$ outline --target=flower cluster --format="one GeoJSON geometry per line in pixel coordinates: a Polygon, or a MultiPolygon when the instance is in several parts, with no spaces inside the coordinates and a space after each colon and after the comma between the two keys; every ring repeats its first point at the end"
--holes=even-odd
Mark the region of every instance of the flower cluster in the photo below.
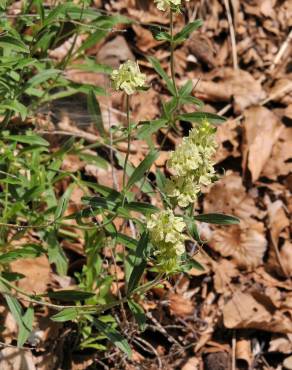
{"type": "Polygon", "coordinates": [[[113,84],[114,89],[124,91],[128,95],[134,94],[139,87],[144,87],[146,80],[146,75],[140,72],[139,64],[133,61],[129,60],[128,61],[120,65],[119,69],[112,72],[111,77],[113,84]]]}
{"type": "MultiPolygon", "coordinates": [[[[153,1],[157,4],[157,8],[162,11],[166,11],[170,9],[177,12],[180,10],[180,5],[181,7],[182,0],[155,0],[153,1]]],[[[190,0],[185,0],[188,1],[190,0]]]]}
{"type": "Polygon", "coordinates": [[[168,180],[166,184],[166,191],[169,197],[176,198],[179,206],[184,208],[190,204],[195,202],[202,186],[210,185],[215,175],[215,171],[213,165],[212,158],[216,150],[215,135],[215,130],[208,121],[204,121],[198,128],[195,128],[190,131],[189,137],[184,138],[182,142],[174,152],[172,152],[167,166],[174,171],[175,175],[168,180]]]}
{"type": "Polygon", "coordinates": [[[186,226],[182,218],[174,215],[172,210],[168,209],[151,215],[151,217],[147,223],[147,228],[149,231],[151,241],[155,249],[155,254],[157,257],[158,265],[162,271],[169,273],[175,271],[178,266],[181,257],[185,250],[184,242],[187,237],[182,233],[186,226]]]}

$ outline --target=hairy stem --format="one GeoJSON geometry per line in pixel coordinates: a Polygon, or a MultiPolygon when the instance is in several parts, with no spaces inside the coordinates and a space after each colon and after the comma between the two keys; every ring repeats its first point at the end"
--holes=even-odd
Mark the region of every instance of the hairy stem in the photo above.
{"type": "Polygon", "coordinates": [[[174,55],[174,51],[175,45],[173,41],[174,31],[173,12],[174,11],[170,10],[170,33],[171,37],[170,48],[170,54],[171,52],[170,58],[171,76],[175,91],[177,97],[178,95],[178,93],[175,78],[175,70],[174,63],[175,65],[174,55]]]}
{"type": "Polygon", "coordinates": [[[129,159],[131,140],[131,133],[130,114],[130,96],[128,95],[126,95],[126,104],[127,122],[127,151],[124,164],[123,175],[123,189],[125,189],[126,183],[126,172],[128,160],[129,159]]]}

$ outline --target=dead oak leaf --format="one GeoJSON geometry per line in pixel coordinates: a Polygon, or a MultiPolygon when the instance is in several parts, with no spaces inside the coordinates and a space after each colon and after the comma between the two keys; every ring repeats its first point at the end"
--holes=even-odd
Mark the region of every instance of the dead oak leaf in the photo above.
{"type": "Polygon", "coordinates": [[[292,312],[288,310],[280,310],[270,306],[270,302],[266,299],[255,298],[253,295],[246,293],[236,292],[230,300],[226,304],[223,309],[223,319],[225,327],[232,329],[256,329],[279,333],[292,333],[292,323],[291,316],[292,312]]]}
{"type": "Polygon", "coordinates": [[[256,181],[260,176],[262,170],[271,154],[274,143],[276,142],[284,126],[280,124],[276,115],[265,107],[259,106],[255,106],[246,110],[244,114],[244,134],[243,157],[243,167],[245,171],[246,167],[251,172],[252,181],[256,181]]]}
{"type": "Polygon", "coordinates": [[[262,176],[264,176],[270,179],[275,180],[280,176],[285,176],[292,172],[292,164],[290,160],[292,157],[292,128],[285,127],[282,131],[277,141],[273,147],[271,155],[269,159],[265,165],[262,172],[262,176]]]}
{"type": "Polygon", "coordinates": [[[215,250],[225,257],[231,256],[232,258],[239,267],[244,267],[250,269],[252,269],[262,264],[264,255],[267,247],[267,241],[264,234],[264,227],[262,223],[258,222],[253,222],[246,226],[237,225],[233,225],[227,228],[218,228],[214,230],[211,240],[209,241],[209,245],[215,250]]]}
{"type": "Polygon", "coordinates": [[[228,67],[222,68],[212,75],[213,81],[200,81],[196,89],[196,95],[200,98],[204,100],[218,102],[218,101],[229,102],[233,99],[235,113],[241,113],[245,108],[258,103],[266,97],[266,94],[259,81],[255,80],[253,76],[249,72],[239,69],[235,70],[231,68],[228,67]]]}
{"type": "Polygon", "coordinates": [[[174,293],[169,295],[169,305],[171,314],[176,316],[183,317],[190,315],[193,313],[194,309],[192,301],[188,298],[187,298],[180,294],[174,294],[174,293]]]}
{"type": "Polygon", "coordinates": [[[242,183],[242,179],[238,173],[230,171],[227,171],[225,176],[215,183],[209,190],[204,199],[204,213],[224,213],[234,215],[240,218],[242,222],[254,221],[252,217],[256,217],[261,219],[265,216],[266,212],[262,211],[256,206],[254,198],[250,194],[252,193],[247,193],[245,188],[242,183]]]}

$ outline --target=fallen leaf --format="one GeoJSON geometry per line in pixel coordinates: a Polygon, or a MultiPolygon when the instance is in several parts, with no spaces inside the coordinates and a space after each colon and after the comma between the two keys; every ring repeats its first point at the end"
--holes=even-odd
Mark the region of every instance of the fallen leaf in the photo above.
{"type": "Polygon", "coordinates": [[[244,114],[244,134],[243,157],[243,167],[244,169],[248,168],[251,173],[252,181],[255,181],[259,178],[263,168],[271,154],[274,143],[276,142],[281,132],[284,127],[279,122],[276,115],[266,108],[261,106],[255,106],[246,110],[244,114]]]}
{"type": "Polygon", "coordinates": [[[169,299],[169,301],[170,311],[172,315],[183,317],[190,315],[193,313],[194,309],[193,305],[190,299],[186,298],[182,295],[172,293],[174,294],[170,294],[169,299]]]}
{"type": "Polygon", "coordinates": [[[32,259],[21,259],[10,263],[11,271],[23,274],[26,278],[21,279],[17,282],[17,286],[22,289],[30,293],[35,294],[40,294],[46,292],[49,284],[51,280],[51,275],[50,265],[47,258],[45,255],[32,259]]]}
{"type": "Polygon", "coordinates": [[[258,103],[266,97],[266,94],[259,81],[255,80],[253,76],[249,72],[239,69],[235,70],[227,67],[221,69],[211,76],[215,79],[217,82],[204,80],[200,81],[196,89],[196,95],[201,99],[218,103],[218,101],[229,102],[233,99],[234,101],[234,107],[235,113],[241,113],[245,108],[258,103]]]}
{"type": "Polygon", "coordinates": [[[182,366],[181,370],[199,370],[199,367],[200,363],[199,359],[195,357],[190,357],[192,358],[189,358],[185,365],[182,366]]]}
{"type": "Polygon", "coordinates": [[[18,369],[25,370],[36,370],[35,364],[34,363],[33,356],[30,350],[23,350],[15,347],[6,347],[1,350],[0,353],[1,370],[14,370],[18,369]]]}
{"type": "Polygon", "coordinates": [[[290,159],[292,158],[292,127],[285,127],[282,131],[278,139],[273,148],[271,155],[269,159],[265,165],[262,172],[262,176],[264,176],[270,179],[275,180],[280,176],[285,176],[292,172],[292,163],[290,159]]]}
{"type": "Polygon", "coordinates": [[[211,247],[225,257],[231,256],[236,264],[240,267],[244,267],[249,269],[253,269],[263,263],[263,259],[267,246],[267,241],[264,234],[264,225],[259,222],[253,222],[246,226],[234,225],[214,230],[212,237],[209,243],[211,247]]]}
{"type": "Polygon", "coordinates": [[[236,329],[256,329],[278,333],[292,333],[292,328],[291,311],[286,311],[276,310],[275,307],[270,307],[270,305],[266,305],[268,299],[259,301],[255,299],[253,295],[246,293],[236,292],[230,300],[226,304],[223,309],[223,318],[225,327],[236,329]]]}

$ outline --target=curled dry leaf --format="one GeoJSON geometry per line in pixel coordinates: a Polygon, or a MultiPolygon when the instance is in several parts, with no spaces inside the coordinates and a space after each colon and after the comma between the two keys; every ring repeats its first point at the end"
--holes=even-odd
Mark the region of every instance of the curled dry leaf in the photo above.
{"type": "Polygon", "coordinates": [[[227,228],[219,228],[214,231],[212,238],[209,243],[211,247],[217,251],[222,255],[226,257],[231,256],[238,266],[253,269],[262,263],[264,254],[267,246],[267,241],[264,235],[264,225],[259,222],[254,222],[246,226],[233,225],[227,228]]]}
{"type": "Polygon", "coordinates": [[[229,328],[244,329],[256,329],[279,333],[292,333],[292,319],[291,321],[292,310],[286,309],[285,307],[281,309],[276,309],[267,297],[260,295],[252,295],[248,293],[243,293],[238,291],[233,296],[226,304],[223,309],[223,318],[225,327],[229,328]]]}
{"type": "Polygon", "coordinates": [[[198,85],[196,91],[196,95],[204,100],[218,102],[218,101],[229,102],[233,99],[234,101],[234,109],[236,113],[242,112],[245,108],[258,103],[266,97],[266,94],[262,88],[261,84],[248,72],[239,69],[235,70],[227,67],[228,68],[223,68],[211,77],[216,78],[216,82],[203,80],[198,85]]]}
{"type": "Polygon", "coordinates": [[[243,158],[243,169],[248,168],[251,174],[252,180],[253,182],[259,178],[263,168],[271,154],[274,143],[276,142],[284,126],[279,123],[276,115],[266,108],[261,106],[255,106],[246,110],[244,114],[245,119],[244,122],[244,135],[243,158]]]}

